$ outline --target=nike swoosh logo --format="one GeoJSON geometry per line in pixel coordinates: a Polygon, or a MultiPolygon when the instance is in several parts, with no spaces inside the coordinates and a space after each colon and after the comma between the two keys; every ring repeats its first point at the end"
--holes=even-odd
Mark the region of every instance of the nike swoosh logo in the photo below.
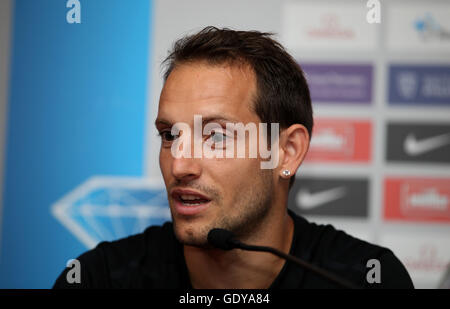
{"type": "Polygon", "coordinates": [[[338,187],[336,188],[330,189],[323,191],[312,193],[304,189],[300,189],[296,197],[297,206],[303,210],[308,210],[316,208],[323,205],[327,203],[341,198],[346,195],[347,191],[345,187],[338,187]]]}
{"type": "Polygon", "coordinates": [[[444,146],[450,143],[450,133],[440,135],[426,138],[421,140],[417,140],[414,134],[408,134],[404,142],[403,146],[405,153],[411,156],[416,156],[436,149],[444,146]]]}

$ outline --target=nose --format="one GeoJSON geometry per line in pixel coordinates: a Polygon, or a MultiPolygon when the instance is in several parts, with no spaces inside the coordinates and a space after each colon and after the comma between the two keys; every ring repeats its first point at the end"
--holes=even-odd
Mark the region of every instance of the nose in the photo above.
{"type": "Polygon", "coordinates": [[[194,179],[198,178],[200,175],[202,170],[201,167],[201,158],[192,158],[195,157],[195,148],[194,137],[190,134],[191,130],[186,123],[187,128],[180,129],[181,135],[177,141],[176,144],[172,145],[171,152],[173,159],[171,163],[171,170],[172,174],[178,181],[187,182],[194,179]]]}
{"type": "Polygon", "coordinates": [[[201,176],[201,166],[199,161],[198,163],[198,159],[180,157],[182,158],[175,158],[172,162],[172,173],[175,178],[180,181],[184,182],[188,182],[197,178],[201,176]]]}

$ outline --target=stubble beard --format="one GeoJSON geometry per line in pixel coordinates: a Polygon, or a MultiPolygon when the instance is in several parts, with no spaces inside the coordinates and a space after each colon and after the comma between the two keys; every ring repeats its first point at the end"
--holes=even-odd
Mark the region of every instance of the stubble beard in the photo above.
{"type": "MultiPolygon", "coordinates": [[[[212,207],[219,207],[218,216],[211,222],[198,227],[194,219],[180,219],[184,221],[179,223],[178,218],[172,217],[174,226],[174,230],[176,237],[182,244],[202,248],[211,248],[207,240],[207,236],[210,230],[214,228],[220,228],[228,230],[234,233],[237,238],[245,238],[249,237],[257,231],[267,217],[270,211],[272,199],[272,170],[259,170],[262,172],[255,177],[260,181],[249,187],[246,192],[240,192],[236,194],[230,206],[227,207],[220,203],[222,199],[218,196],[218,203],[212,207]],[[235,214],[227,214],[226,212],[229,207],[233,208],[235,214]]],[[[213,190],[205,190],[207,192],[213,190]]]]}

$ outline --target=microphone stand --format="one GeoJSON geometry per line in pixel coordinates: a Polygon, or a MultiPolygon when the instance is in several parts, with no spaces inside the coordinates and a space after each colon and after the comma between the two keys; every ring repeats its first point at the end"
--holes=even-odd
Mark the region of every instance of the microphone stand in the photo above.
{"type": "Polygon", "coordinates": [[[251,251],[255,251],[268,252],[301,266],[308,270],[312,271],[337,284],[345,288],[352,289],[358,289],[360,288],[348,281],[338,277],[331,273],[312,264],[310,264],[298,258],[271,247],[247,245],[235,239],[231,239],[228,241],[237,248],[244,250],[251,251]]]}

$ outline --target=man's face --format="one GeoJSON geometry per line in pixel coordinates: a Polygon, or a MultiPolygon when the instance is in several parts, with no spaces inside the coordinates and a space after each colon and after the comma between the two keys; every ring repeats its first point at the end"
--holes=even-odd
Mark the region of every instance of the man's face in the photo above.
{"type": "MultiPolygon", "coordinates": [[[[244,66],[213,66],[198,62],[180,65],[172,71],[165,84],[161,94],[156,125],[161,135],[160,166],[167,190],[176,236],[184,244],[198,246],[207,246],[207,234],[211,228],[223,228],[231,230],[237,235],[246,235],[255,230],[268,214],[270,208],[272,192],[272,170],[262,170],[260,167],[261,157],[253,158],[235,158],[195,158],[193,149],[191,158],[176,158],[172,155],[171,148],[175,138],[169,133],[173,125],[182,122],[187,124],[194,133],[194,115],[201,115],[205,125],[210,122],[219,123],[222,128],[209,135],[202,134],[202,143],[235,138],[235,136],[226,131],[226,124],[240,122],[244,124],[254,123],[257,127],[261,119],[252,111],[253,101],[256,91],[256,81],[253,71],[244,66]]],[[[248,139],[246,145],[248,154],[248,139]]]]}

